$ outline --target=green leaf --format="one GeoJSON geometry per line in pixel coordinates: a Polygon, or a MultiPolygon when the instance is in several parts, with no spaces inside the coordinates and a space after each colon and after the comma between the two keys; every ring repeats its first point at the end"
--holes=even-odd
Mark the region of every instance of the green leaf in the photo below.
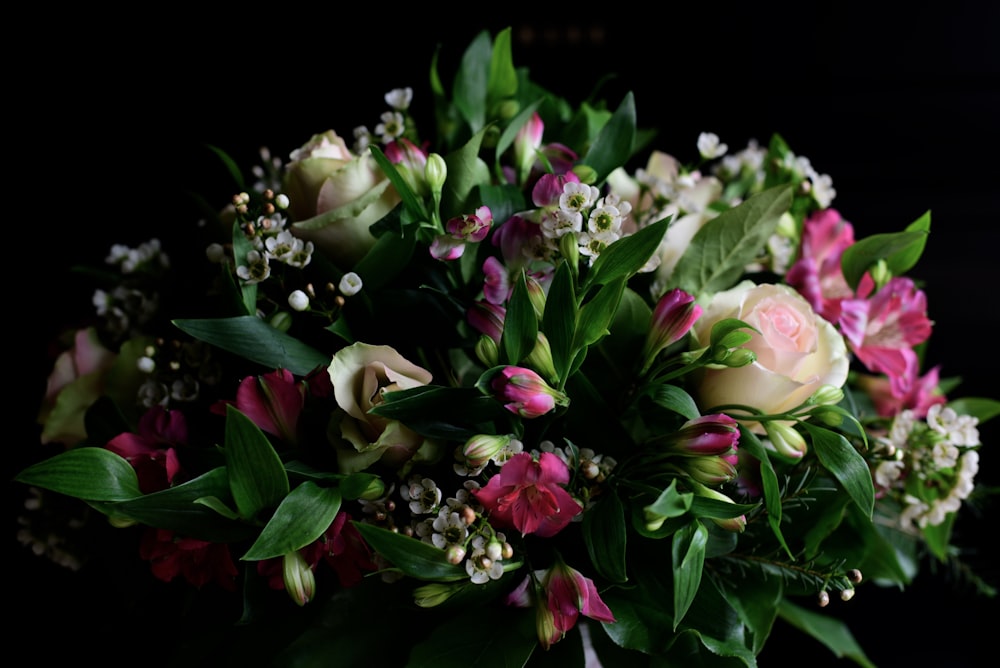
{"type": "MultiPolygon", "coordinates": [[[[909,267],[922,252],[929,233],[926,229],[909,229],[903,232],[872,235],[856,242],[845,249],[841,258],[841,266],[844,277],[850,287],[855,290],[865,272],[882,259],[886,259],[891,267],[909,267]]],[[[900,275],[894,271],[894,275],[900,275]]]]}
{"type": "Polygon", "coordinates": [[[669,219],[664,219],[639,230],[634,234],[621,238],[610,245],[599,255],[581,287],[581,294],[585,293],[592,286],[609,284],[623,278],[628,279],[637,273],[646,263],[659,246],[668,228],[669,219]]]}
{"type": "Polygon", "coordinates": [[[565,379],[574,353],[573,346],[577,317],[576,299],[572,276],[567,263],[560,263],[553,277],[546,300],[542,320],[542,329],[548,340],[552,354],[554,367],[560,379],[565,379]]]}
{"type": "Polygon", "coordinates": [[[979,423],[984,423],[1000,414],[1000,401],[992,399],[979,397],[966,397],[950,401],[947,405],[954,410],[960,415],[969,415],[978,419],[979,423]]]}
{"type": "Polygon", "coordinates": [[[248,561],[258,561],[284,555],[302,548],[316,540],[329,528],[341,507],[342,495],[337,487],[321,487],[307,480],[295,488],[285,497],[254,543],[240,559],[248,561]]]}
{"type": "Polygon", "coordinates": [[[445,551],[420,540],[373,525],[359,522],[352,522],[373,549],[384,557],[396,568],[404,574],[419,580],[432,581],[455,581],[469,578],[465,569],[447,562],[445,551]]]}
{"type": "Polygon", "coordinates": [[[682,493],[677,490],[677,479],[675,478],[668,487],[664,489],[653,503],[648,505],[646,508],[650,513],[668,519],[682,516],[690,510],[694,495],[691,493],[682,493]]]}
{"type": "Polygon", "coordinates": [[[526,285],[524,273],[522,271],[515,281],[511,296],[507,307],[501,341],[508,363],[516,365],[521,363],[532,351],[537,341],[538,322],[526,285]]]}
{"type": "Polygon", "coordinates": [[[709,530],[699,521],[692,521],[675,533],[672,540],[672,565],[674,587],[673,628],[675,632],[698,592],[701,581],[709,530]]]}
{"type": "Polygon", "coordinates": [[[644,391],[656,404],[664,408],[677,413],[689,420],[697,419],[701,414],[694,400],[687,391],[675,385],[664,382],[648,386],[644,391]]]}
{"type": "MultiPolygon", "coordinates": [[[[247,267],[247,253],[254,249],[250,241],[240,227],[239,222],[232,222],[232,235],[233,255],[236,267],[247,267]]],[[[235,277],[236,284],[239,288],[242,299],[243,313],[251,316],[256,313],[257,283],[246,283],[235,277]]]]}
{"type": "Polygon", "coordinates": [[[484,128],[487,111],[487,99],[489,83],[489,76],[492,47],[489,31],[481,31],[473,40],[463,54],[453,87],[453,103],[474,134],[484,128]]]}
{"type": "Polygon", "coordinates": [[[818,427],[805,422],[801,422],[811,436],[812,446],[822,465],[839,481],[853,501],[866,517],[871,518],[874,507],[874,487],[870,470],[863,456],[841,435],[824,428],[818,427]]]}
{"type": "Polygon", "coordinates": [[[241,517],[252,521],[262,514],[276,507],[289,492],[289,481],[281,460],[265,435],[247,416],[231,405],[226,406],[225,452],[231,492],[241,517]]]}
{"type": "Polygon", "coordinates": [[[848,658],[864,668],[875,668],[875,664],[870,661],[856,641],[845,624],[841,621],[800,607],[785,599],[779,602],[778,613],[781,618],[796,628],[811,636],[829,649],[839,658],[848,658]]]}
{"type": "Polygon", "coordinates": [[[574,351],[596,343],[608,333],[609,324],[613,320],[626,285],[626,277],[620,277],[614,281],[601,287],[593,298],[581,307],[577,321],[577,326],[573,346],[574,351]]]}
{"type": "Polygon", "coordinates": [[[506,99],[511,98],[517,93],[518,83],[517,75],[513,60],[511,40],[511,28],[507,27],[499,31],[494,38],[489,65],[487,97],[489,108],[506,99]]]}
{"type": "Polygon", "coordinates": [[[180,329],[195,338],[254,362],[270,370],[284,368],[296,375],[305,376],[317,368],[328,366],[331,360],[330,355],[325,354],[273,327],[256,316],[247,315],[229,318],[205,319],[176,319],[171,322],[180,329]]]}
{"type": "Polygon", "coordinates": [[[778,540],[790,558],[795,558],[783,535],[781,527],[783,509],[781,497],[781,491],[775,470],[767,451],[758,437],[740,424],[740,434],[739,447],[747,452],[760,462],[759,468],[764,496],[764,502],[772,532],[778,540]]]}
{"type": "Polygon", "coordinates": [[[424,641],[415,645],[406,664],[408,668],[507,668],[525,666],[538,644],[534,611],[495,605],[475,607],[475,623],[471,623],[467,612],[461,612],[433,629],[424,641]]]}
{"type": "Polygon", "coordinates": [[[782,185],[755,194],[739,205],[721,213],[700,228],[679,260],[668,282],[668,288],[678,287],[696,296],[719,291],[731,287],[744,272],[746,268],[773,233],[781,217],[790,207],[792,200],[792,185],[782,185]]]}
{"type": "Polygon", "coordinates": [[[636,112],[633,92],[629,92],[611,117],[594,140],[582,162],[594,169],[597,175],[595,183],[602,184],[610,173],[627,162],[633,152],[636,132],[636,112]]]}
{"type": "Polygon", "coordinates": [[[395,233],[380,235],[375,244],[358,263],[353,270],[361,277],[364,291],[372,292],[386,284],[408,265],[413,254],[416,243],[416,238],[415,234],[395,233]]]}
{"type": "Polygon", "coordinates": [[[464,387],[423,386],[384,394],[384,403],[370,409],[372,414],[399,421],[415,432],[430,438],[448,438],[452,440],[464,440],[481,431],[477,426],[483,424],[506,424],[511,415],[500,403],[474,388],[464,387]]]}
{"type": "Polygon", "coordinates": [[[223,467],[217,467],[188,482],[157,492],[114,503],[90,502],[93,507],[111,517],[126,518],[151,527],[170,530],[187,537],[213,542],[228,542],[246,539],[257,532],[254,528],[240,522],[235,522],[213,509],[224,501],[231,501],[227,470],[223,467]]]}
{"type": "Polygon", "coordinates": [[[473,135],[467,143],[457,150],[445,156],[445,161],[447,168],[447,178],[442,192],[441,211],[442,219],[447,220],[455,216],[472,212],[479,204],[472,195],[479,184],[489,183],[490,175],[488,165],[478,156],[486,128],[482,130],[473,135]]]}
{"type": "Polygon", "coordinates": [[[131,465],[122,457],[102,447],[81,447],[66,451],[32,465],[21,471],[13,480],[17,482],[38,487],[79,499],[97,501],[118,501],[127,500],[141,495],[137,475],[131,465]]]}
{"type": "Polygon", "coordinates": [[[783,595],[783,578],[770,576],[760,570],[748,569],[741,573],[740,579],[730,587],[724,586],[725,580],[721,578],[710,579],[724,599],[736,610],[739,617],[747,627],[752,641],[752,651],[756,655],[762,650],[770,634],[777,615],[777,609],[783,595]]]}
{"type": "MultiPolygon", "coordinates": [[[[419,220],[427,220],[429,217],[422,201],[417,198],[406,180],[399,172],[395,165],[387,158],[382,150],[376,144],[372,143],[369,148],[374,159],[395,188],[400,197],[403,204],[413,217],[419,220]]],[[[383,185],[378,191],[379,197],[385,189],[383,185]]]]}
{"type": "Polygon", "coordinates": [[[583,515],[582,532],[592,564],[602,576],[612,582],[623,583],[628,580],[625,561],[627,539],[625,517],[623,504],[614,490],[609,490],[583,515]]]}

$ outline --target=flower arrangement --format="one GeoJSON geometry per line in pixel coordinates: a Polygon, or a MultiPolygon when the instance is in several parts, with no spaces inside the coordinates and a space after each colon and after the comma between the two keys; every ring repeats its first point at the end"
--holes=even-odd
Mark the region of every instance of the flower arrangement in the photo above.
{"type": "MultiPolygon", "coordinates": [[[[925,295],[911,277],[931,230],[929,213],[901,230],[859,239],[834,207],[833,183],[779,137],[732,152],[711,132],[699,135],[695,165],[655,148],[655,134],[637,127],[634,101],[571,103],[536,85],[514,62],[509,31],[479,35],[466,50],[450,89],[432,63],[430,101],[408,88],[389,91],[377,125],[355,129],[350,143],[333,129],[314,135],[284,161],[265,154],[251,181],[223,150],[215,152],[234,177],[236,193],[227,207],[209,206],[204,267],[179,270],[206,279],[171,313],[159,303],[179,271],[154,238],[139,247],[114,246],[94,296],[95,322],[75,331],[53,368],[39,415],[42,443],[61,445],[60,453],[22,470],[16,478],[40,497],[71,497],[136,537],[135,551],[158,579],[243,594],[237,622],[254,629],[254,646],[286,666],[318,661],[399,665],[543,665],[546,660],[612,665],[646,655],[693,664],[754,664],[779,616],[840,654],[865,661],[846,626],[821,612],[833,597],[848,600],[860,586],[906,586],[923,560],[950,561],[952,522],[975,490],[980,424],[1000,413],[1000,401],[977,397],[948,399],[954,387],[920,357],[932,330],[925,295]],[[384,614],[407,620],[387,644],[371,618],[384,614]],[[433,104],[434,132],[415,124],[411,104],[433,104]]],[[[25,540],[59,561],[73,556],[27,527],[25,540]]]]}

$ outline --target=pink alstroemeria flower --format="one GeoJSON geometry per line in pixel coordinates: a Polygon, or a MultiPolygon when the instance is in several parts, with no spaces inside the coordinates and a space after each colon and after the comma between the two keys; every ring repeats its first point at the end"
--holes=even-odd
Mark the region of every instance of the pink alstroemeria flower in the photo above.
{"type": "Polygon", "coordinates": [[[911,390],[911,385],[919,370],[919,360],[913,347],[925,341],[931,335],[932,323],[928,318],[925,292],[917,289],[911,279],[900,277],[893,278],[869,299],[868,296],[874,288],[874,281],[866,274],[858,285],[857,298],[841,301],[840,329],[855,355],[870,371],[884,373],[889,377],[892,394],[897,397],[906,396],[911,390]]]}
{"type": "Polygon", "coordinates": [[[159,405],[154,405],[141,416],[137,429],[138,433],[125,432],[111,439],[105,447],[128,461],[135,470],[141,491],[146,494],[167,489],[172,485],[181,468],[177,453],[174,446],[188,444],[188,434],[186,422],[183,412],[178,411],[170,411],[159,405]]]}
{"type": "Polygon", "coordinates": [[[473,492],[476,499],[488,510],[491,524],[508,528],[515,528],[524,535],[535,534],[541,537],[551,537],[563,529],[582,511],[582,507],[562,486],[569,482],[569,470],[565,463],[554,454],[543,451],[537,461],[528,453],[519,453],[510,458],[485,486],[473,492]]]}
{"type": "Polygon", "coordinates": [[[496,305],[487,301],[477,301],[472,304],[467,313],[467,322],[478,332],[490,337],[499,346],[503,330],[506,313],[506,309],[502,306],[496,305]]]}
{"type": "Polygon", "coordinates": [[[819,315],[829,322],[836,323],[840,316],[841,302],[854,296],[841,271],[841,258],[844,250],[855,243],[853,226],[842,218],[836,209],[824,209],[813,214],[804,221],[799,260],[786,272],[786,282],[797,289],[819,315]]]}
{"type": "Polygon", "coordinates": [[[548,385],[543,378],[531,369],[517,366],[505,366],[493,379],[490,385],[496,399],[505,402],[504,407],[511,412],[528,419],[536,418],[551,412],[558,405],[563,406],[568,405],[569,399],[564,393],[548,385]]]}
{"type": "Polygon", "coordinates": [[[170,530],[150,528],[143,534],[140,545],[140,557],[150,562],[152,573],[159,580],[169,582],[180,575],[196,588],[200,588],[213,580],[229,591],[236,591],[235,581],[238,571],[232,559],[228,545],[224,543],[215,543],[189,538],[178,537],[170,530]]]}
{"type": "Polygon", "coordinates": [[[935,366],[922,376],[917,377],[915,368],[912,372],[915,376],[908,383],[909,391],[897,397],[892,391],[891,384],[887,378],[868,375],[858,375],[858,384],[871,398],[877,413],[884,417],[894,417],[904,410],[912,410],[916,419],[924,419],[931,406],[947,403],[947,397],[938,391],[940,367],[935,366]]]}
{"type": "Polygon", "coordinates": [[[492,211],[486,206],[481,206],[476,209],[475,213],[458,216],[450,219],[445,225],[445,234],[436,236],[430,247],[431,256],[439,260],[454,260],[463,256],[466,243],[477,243],[482,241],[488,234],[493,222],[492,211]]]}
{"type": "Polygon", "coordinates": [[[220,401],[212,407],[213,412],[224,415],[226,404],[233,405],[250,419],[258,428],[294,445],[298,440],[298,420],[304,406],[306,385],[296,380],[291,372],[285,369],[279,369],[261,376],[249,376],[244,378],[239,385],[235,401],[220,401]]]}
{"type": "Polygon", "coordinates": [[[536,628],[540,642],[545,650],[563,638],[576,624],[581,614],[596,621],[614,623],[616,619],[611,611],[601,598],[593,581],[558,559],[550,569],[537,570],[525,577],[521,584],[507,597],[506,602],[509,606],[527,608],[534,607],[537,615],[536,628]]]}

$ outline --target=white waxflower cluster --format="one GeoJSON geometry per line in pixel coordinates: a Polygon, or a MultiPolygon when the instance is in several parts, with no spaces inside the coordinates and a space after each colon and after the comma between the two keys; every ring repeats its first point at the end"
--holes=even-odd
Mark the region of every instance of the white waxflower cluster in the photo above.
{"type": "Polygon", "coordinates": [[[940,525],[951,514],[959,510],[963,501],[972,493],[979,466],[979,455],[976,449],[980,444],[977,419],[967,415],[960,415],[951,408],[935,404],[928,411],[925,420],[918,419],[911,410],[902,411],[894,420],[889,432],[882,440],[882,445],[893,455],[876,466],[874,474],[875,483],[884,490],[896,493],[904,505],[897,522],[903,529],[914,529],[940,525]]]}
{"type": "Polygon", "coordinates": [[[236,267],[236,274],[247,284],[258,284],[271,276],[271,262],[280,262],[292,267],[303,268],[310,263],[314,249],[314,243],[294,236],[286,226],[286,218],[280,213],[276,212],[269,215],[259,215],[254,226],[254,233],[250,238],[253,248],[247,252],[243,262],[236,267]]]}

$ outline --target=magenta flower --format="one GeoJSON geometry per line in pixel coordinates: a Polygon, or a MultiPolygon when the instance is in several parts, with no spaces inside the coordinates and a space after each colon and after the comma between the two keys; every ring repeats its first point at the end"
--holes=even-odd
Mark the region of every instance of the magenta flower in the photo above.
{"type": "Polygon", "coordinates": [[[659,352],[683,338],[703,312],[702,307],[695,303],[694,296],[678,288],[674,288],[661,296],[652,314],[651,325],[645,343],[642,355],[644,372],[650,367],[659,352]]]}
{"type": "Polygon", "coordinates": [[[445,224],[445,234],[436,236],[431,244],[430,253],[436,260],[453,260],[463,256],[466,243],[478,243],[486,237],[492,225],[493,220],[491,210],[486,205],[477,208],[475,213],[454,217],[445,224]]]}
{"type": "Polygon", "coordinates": [[[932,323],[928,318],[925,293],[917,289],[911,279],[899,277],[893,278],[872,297],[867,299],[875,285],[872,279],[866,274],[859,285],[856,299],[844,300],[841,305],[840,329],[853,352],[870,371],[884,373],[889,377],[892,394],[898,397],[908,395],[919,368],[919,360],[913,347],[925,341],[931,335],[932,323]]]}
{"type": "Polygon", "coordinates": [[[485,301],[477,301],[471,305],[466,315],[468,323],[477,331],[489,337],[499,345],[503,331],[506,312],[504,307],[485,301]]]}
{"type": "Polygon", "coordinates": [[[917,377],[915,368],[912,372],[915,376],[904,384],[911,389],[897,397],[892,391],[891,384],[887,378],[868,375],[859,375],[857,380],[859,385],[870,397],[878,414],[884,417],[894,417],[904,410],[912,410],[916,419],[925,419],[930,406],[947,403],[947,397],[938,390],[940,367],[935,366],[922,376],[917,377]]]}
{"type": "Polygon", "coordinates": [[[535,534],[541,537],[551,537],[568,525],[583,509],[563,487],[569,482],[569,470],[565,463],[554,454],[543,451],[536,462],[530,454],[522,452],[510,458],[485,486],[473,492],[474,496],[488,511],[491,524],[507,528],[515,528],[524,535],[535,534]]]}
{"type": "Polygon", "coordinates": [[[817,313],[829,322],[837,322],[840,316],[841,301],[854,296],[841,271],[841,257],[845,249],[854,243],[853,225],[841,218],[839,212],[833,209],[826,209],[814,213],[804,221],[799,260],[786,273],[786,282],[797,289],[806,299],[817,313]]]}
{"type": "Polygon", "coordinates": [[[106,444],[106,448],[127,460],[135,470],[141,491],[146,494],[166,489],[171,486],[181,469],[175,446],[188,444],[188,432],[184,414],[179,411],[169,411],[161,406],[155,405],[145,412],[139,421],[136,433],[125,432],[115,437],[106,444]]]}
{"type": "Polygon", "coordinates": [[[260,429],[293,444],[298,442],[298,420],[304,406],[306,385],[296,380],[290,370],[280,369],[261,376],[248,376],[241,381],[235,401],[223,401],[216,404],[212,410],[217,413],[224,414],[226,404],[233,405],[250,419],[260,429]]]}
{"type": "Polygon", "coordinates": [[[484,276],[484,286],[483,290],[485,299],[490,303],[496,305],[503,305],[509,299],[512,289],[507,269],[499,259],[490,255],[484,262],[482,267],[484,276]]]}
{"type": "Polygon", "coordinates": [[[506,409],[525,418],[536,418],[551,412],[557,405],[566,406],[569,402],[568,397],[562,392],[551,387],[534,371],[524,367],[506,366],[492,379],[491,386],[495,397],[504,403],[506,409]]]}
{"type": "Polygon", "coordinates": [[[233,561],[227,544],[210,542],[176,536],[171,530],[148,528],[141,539],[140,548],[140,557],[150,562],[152,573],[159,580],[169,582],[179,575],[195,587],[200,588],[213,580],[229,591],[235,591],[235,581],[238,571],[233,561]]]}
{"type": "Polygon", "coordinates": [[[535,206],[541,208],[553,209],[558,207],[560,199],[564,191],[564,185],[568,182],[579,183],[579,177],[571,171],[560,174],[543,174],[535,184],[532,190],[532,200],[535,206]]]}
{"type": "Polygon", "coordinates": [[[542,647],[547,650],[575,626],[581,614],[597,621],[613,623],[617,620],[601,598],[593,581],[567,565],[557,556],[556,564],[546,570],[537,570],[525,577],[521,584],[507,597],[506,602],[510,606],[527,608],[534,607],[537,613],[536,628],[542,647]]]}

